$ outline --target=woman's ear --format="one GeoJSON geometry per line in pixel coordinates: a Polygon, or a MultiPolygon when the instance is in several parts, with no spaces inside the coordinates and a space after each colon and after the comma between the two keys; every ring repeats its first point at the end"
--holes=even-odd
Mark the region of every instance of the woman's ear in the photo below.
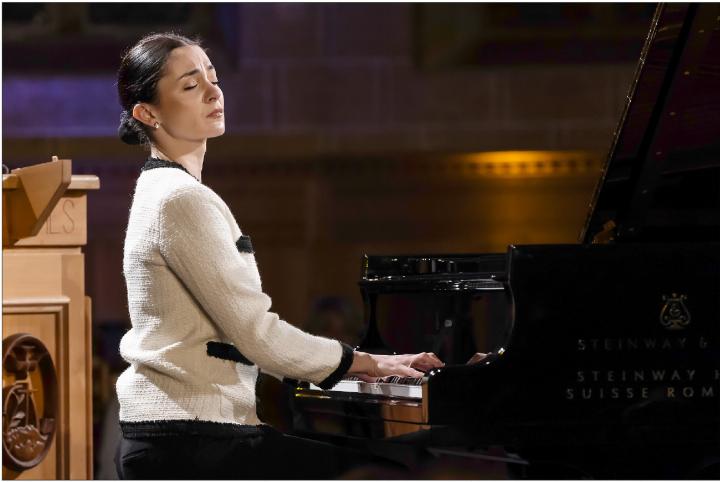
{"type": "Polygon", "coordinates": [[[154,128],[156,123],[160,121],[155,117],[148,103],[138,103],[133,106],[132,112],[132,116],[139,121],[151,128],[154,128]]]}

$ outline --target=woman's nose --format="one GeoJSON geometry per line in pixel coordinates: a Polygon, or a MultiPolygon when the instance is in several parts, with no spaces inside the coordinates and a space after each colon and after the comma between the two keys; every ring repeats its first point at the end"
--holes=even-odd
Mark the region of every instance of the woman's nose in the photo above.
{"type": "Polygon", "coordinates": [[[213,102],[217,100],[222,96],[222,92],[220,88],[216,85],[211,83],[207,95],[207,101],[209,102],[213,102]]]}

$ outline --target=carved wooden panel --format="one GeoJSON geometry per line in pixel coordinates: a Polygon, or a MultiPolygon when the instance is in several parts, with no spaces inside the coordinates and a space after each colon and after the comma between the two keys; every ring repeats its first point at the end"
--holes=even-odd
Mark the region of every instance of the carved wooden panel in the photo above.
{"type": "Polygon", "coordinates": [[[44,186],[43,169],[58,170],[56,157],[51,163],[13,172],[3,178],[3,201],[25,203],[33,209],[4,209],[3,232],[20,233],[17,227],[28,224],[27,216],[38,228],[3,246],[3,388],[4,392],[3,419],[4,438],[3,479],[87,479],[92,477],[92,404],[91,323],[90,304],[85,295],[84,255],[81,250],[87,239],[86,190],[100,187],[96,176],[63,176],[67,189],[56,197],[48,196],[56,191],[57,180],[50,177],[44,186]],[[20,406],[29,402],[28,393],[33,397],[32,410],[20,406]],[[27,183],[28,171],[39,178],[27,183]],[[55,390],[49,380],[53,372],[56,379],[55,390]],[[30,381],[37,392],[28,391],[30,381]],[[46,447],[47,451],[41,459],[40,454],[46,447]],[[36,370],[26,370],[32,364],[36,370]],[[7,211],[15,214],[6,218],[7,211]]]}
{"type": "Polygon", "coordinates": [[[15,243],[16,246],[33,246],[52,245],[56,246],[69,245],[85,245],[87,237],[87,227],[83,221],[87,216],[86,193],[70,192],[62,197],[51,213],[45,224],[37,235],[20,240],[15,243]]]}
{"type": "MultiPolygon", "coordinates": [[[[48,438],[48,449],[43,458],[37,463],[19,467],[10,461],[4,452],[3,478],[14,479],[59,479],[68,478],[67,464],[63,455],[66,451],[68,431],[67,402],[67,368],[63,362],[67,349],[65,342],[69,299],[66,297],[4,302],[3,313],[3,351],[10,348],[10,341],[19,334],[26,334],[39,341],[47,351],[47,356],[52,362],[52,376],[49,369],[35,370],[30,375],[33,388],[39,385],[40,397],[36,392],[34,399],[38,405],[36,412],[43,415],[46,411],[45,403],[50,402],[56,406],[52,409],[53,417],[47,416],[43,418],[53,418],[52,422],[42,422],[37,419],[23,422],[40,432],[51,429],[48,425],[52,423],[54,436],[48,438]],[[55,384],[55,393],[49,394],[50,390],[42,387],[47,384],[55,384]]],[[[12,423],[12,414],[18,412],[6,399],[6,392],[11,391],[18,381],[17,370],[12,369],[12,357],[4,355],[3,366],[3,449],[12,442],[8,428],[12,423]]]]}

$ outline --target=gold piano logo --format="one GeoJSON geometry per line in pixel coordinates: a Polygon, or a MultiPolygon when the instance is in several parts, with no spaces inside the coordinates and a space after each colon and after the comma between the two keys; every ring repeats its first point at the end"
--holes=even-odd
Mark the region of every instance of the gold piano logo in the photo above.
{"type": "Polygon", "coordinates": [[[688,299],[686,295],[679,295],[674,293],[670,296],[663,295],[662,297],[664,304],[660,314],[660,322],[662,326],[669,330],[678,330],[686,328],[689,324],[691,320],[691,315],[684,302],[688,299]]]}

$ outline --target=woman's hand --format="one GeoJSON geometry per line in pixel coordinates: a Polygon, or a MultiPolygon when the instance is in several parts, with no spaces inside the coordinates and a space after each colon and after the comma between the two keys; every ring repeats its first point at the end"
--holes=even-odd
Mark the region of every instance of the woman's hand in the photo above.
{"type": "Polygon", "coordinates": [[[433,353],[426,353],[395,355],[378,355],[361,352],[355,352],[355,357],[348,373],[354,375],[363,380],[369,382],[374,382],[379,378],[390,376],[398,376],[418,378],[423,377],[423,371],[444,366],[444,363],[433,353]]]}

